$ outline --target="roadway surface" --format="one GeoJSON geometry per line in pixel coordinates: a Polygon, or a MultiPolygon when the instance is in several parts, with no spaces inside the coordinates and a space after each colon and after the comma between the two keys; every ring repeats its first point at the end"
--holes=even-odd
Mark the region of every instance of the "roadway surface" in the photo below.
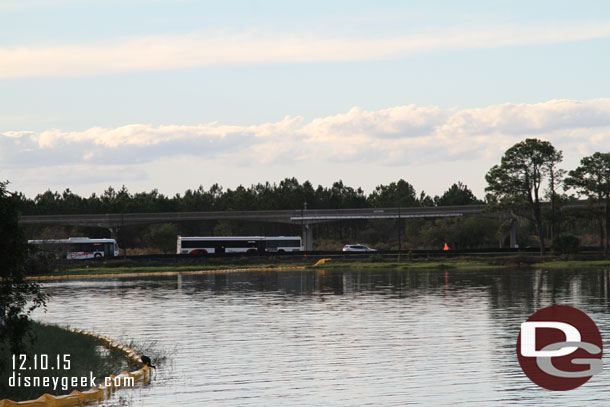
{"type": "MultiPolygon", "coordinates": [[[[310,256],[312,264],[320,258],[329,257],[338,260],[369,260],[373,256],[378,255],[387,260],[396,259],[398,255],[398,250],[386,250],[388,251],[364,252],[320,251],[306,251],[295,253],[273,253],[255,254],[235,253],[192,255],[164,254],[129,256],[122,256],[109,261],[127,260],[137,262],[166,263],[190,263],[205,264],[209,262],[215,263],[219,261],[229,264],[231,260],[238,259],[245,264],[254,264],[258,262],[297,262],[301,263],[310,256]]],[[[415,259],[427,258],[478,257],[484,258],[514,255],[539,256],[539,248],[484,248],[486,249],[440,250],[411,250],[405,249],[400,252],[404,261],[409,255],[415,259]]],[[[603,250],[597,247],[584,247],[579,249],[579,254],[588,255],[603,255],[603,250]]],[[[76,263],[89,262],[93,264],[98,264],[104,260],[72,260],[67,263],[76,263]]],[[[552,253],[549,248],[548,253],[552,253]]]]}
{"type": "Polygon", "coordinates": [[[389,208],[326,209],[310,210],[237,211],[195,212],[136,213],[98,214],[44,215],[25,215],[20,218],[20,222],[25,225],[64,225],[93,226],[107,228],[119,228],[125,226],[146,224],[169,223],[215,220],[235,220],[260,221],[299,224],[308,224],[322,222],[356,219],[371,219],[428,218],[462,216],[497,216],[497,214],[485,214],[486,205],[469,205],[465,206],[389,208]]]}
{"type": "MultiPolygon", "coordinates": [[[[133,225],[218,220],[233,220],[256,221],[301,224],[308,224],[356,219],[389,219],[428,218],[470,216],[501,217],[507,215],[503,213],[492,213],[487,211],[487,205],[467,205],[461,206],[370,208],[338,209],[277,210],[263,211],[221,211],[187,212],[141,213],[45,215],[25,215],[20,217],[20,222],[25,225],[68,225],[101,227],[110,229],[133,225]]],[[[583,208],[591,205],[586,199],[565,204],[561,208],[583,208]]],[[[542,205],[549,206],[548,202],[542,205]]]]}

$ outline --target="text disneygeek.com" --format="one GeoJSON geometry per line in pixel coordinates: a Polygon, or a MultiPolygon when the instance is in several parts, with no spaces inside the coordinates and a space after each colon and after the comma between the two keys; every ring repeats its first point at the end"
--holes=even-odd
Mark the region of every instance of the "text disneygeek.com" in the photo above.
{"type": "MultiPolygon", "coordinates": [[[[65,391],[71,388],[82,387],[80,388],[97,387],[96,378],[91,371],[88,376],[77,376],[61,375],[61,372],[68,372],[70,369],[70,354],[59,355],[51,357],[45,354],[35,355],[18,354],[12,356],[12,361],[13,373],[8,379],[8,383],[9,387],[27,387],[46,388],[54,391],[61,390],[65,391]],[[30,375],[35,372],[47,372],[52,373],[48,376],[40,375],[30,375]]],[[[103,383],[106,386],[134,386],[134,381],[133,377],[120,377],[105,377],[103,383]]]]}

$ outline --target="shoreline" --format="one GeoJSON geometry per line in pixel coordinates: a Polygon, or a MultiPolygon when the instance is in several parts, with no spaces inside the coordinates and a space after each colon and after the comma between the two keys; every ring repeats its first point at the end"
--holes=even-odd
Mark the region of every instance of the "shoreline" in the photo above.
{"type": "Polygon", "coordinates": [[[344,259],[328,260],[322,264],[314,265],[318,259],[307,258],[307,261],[284,263],[239,264],[240,262],[210,265],[202,264],[181,265],[159,264],[146,265],[134,264],[126,264],[120,261],[115,264],[111,262],[96,266],[88,264],[84,267],[73,267],[60,270],[52,274],[36,275],[27,276],[27,280],[51,280],[89,278],[104,278],[158,276],[166,276],[247,272],[308,271],[334,271],[349,268],[361,271],[370,270],[394,269],[404,271],[413,270],[462,269],[531,268],[560,269],[604,267],[610,267],[610,259],[578,259],[562,258],[558,256],[506,256],[508,257],[479,258],[458,257],[452,258],[437,258],[395,261],[389,261],[377,259],[350,261],[344,259]]]}
{"type": "Polygon", "coordinates": [[[117,344],[108,338],[82,331],[52,324],[46,324],[33,320],[31,331],[35,339],[27,344],[23,354],[17,355],[20,359],[12,365],[8,363],[11,359],[10,352],[5,349],[3,356],[7,361],[0,369],[0,375],[3,379],[0,385],[0,405],[39,405],[42,400],[55,405],[56,400],[61,400],[61,405],[80,405],[83,401],[99,400],[109,388],[96,380],[108,377],[113,378],[120,372],[135,370],[141,363],[128,353],[131,349],[117,344]],[[106,347],[106,353],[96,352],[99,346],[106,347]]]}

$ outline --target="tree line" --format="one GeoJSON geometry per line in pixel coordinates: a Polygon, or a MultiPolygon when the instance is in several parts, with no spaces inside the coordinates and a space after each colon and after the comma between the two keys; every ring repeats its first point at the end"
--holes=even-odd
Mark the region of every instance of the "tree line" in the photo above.
{"type": "Polygon", "coordinates": [[[268,183],[252,185],[247,188],[241,185],[234,189],[225,189],[216,183],[208,189],[201,186],[170,197],[160,193],[155,189],[149,192],[130,193],[125,186],[117,190],[110,186],[101,195],[93,194],[88,197],[82,197],[68,189],[61,193],[48,190],[32,199],[20,193],[15,196],[19,199],[20,211],[25,215],[78,214],[156,212],[257,210],[308,209],[333,209],[402,206],[406,207],[444,205],[465,205],[473,203],[481,203],[467,186],[459,182],[451,186],[443,195],[432,198],[422,191],[419,195],[411,184],[403,179],[386,185],[379,185],[367,196],[362,189],[345,185],[341,180],[334,182],[330,188],[319,185],[315,188],[308,180],[301,184],[296,178],[287,178],[276,184],[268,183]]]}
{"type": "MultiPolygon", "coordinates": [[[[308,181],[301,183],[295,178],[287,178],[276,184],[266,183],[226,190],[216,183],[207,190],[203,187],[170,197],[155,191],[131,194],[124,186],[117,190],[110,187],[100,195],[94,194],[84,198],[67,189],[62,193],[47,191],[30,200],[21,193],[14,194],[23,215],[155,212],[307,209],[328,209],[406,206],[463,205],[482,203],[467,186],[460,182],[454,184],[440,196],[431,197],[423,191],[418,194],[413,185],[403,179],[386,185],[379,185],[368,196],[362,189],[345,185],[342,181],[334,182],[331,187],[314,186],[308,181]]],[[[186,224],[165,224],[122,228],[119,234],[120,246],[134,248],[143,247],[154,248],[164,252],[175,252],[176,234],[189,235],[301,235],[301,225],[272,224],[264,222],[220,221],[203,221],[186,224]]],[[[394,238],[397,226],[395,221],[368,222],[358,220],[316,225],[316,249],[337,249],[348,240],[363,239],[382,248],[392,248],[397,243],[383,238],[389,234],[394,238]]],[[[41,227],[29,226],[27,232],[30,238],[60,238],[78,235],[106,237],[108,232],[102,229],[79,227],[41,227]]],[[[418,245],[423,242],[411,242],[418,245]]]]}
{"type": "MultiPolygon", "coordinates": [[[[20,193],[13,194],[23,215],[156,212],[321,209],[466,205],[487,203],[490,211],[507,213],[511,216],[493,220],[483,218],[389,221],[345,221],[332,224],[316,225],[316,240],[320,249],[338,248],[337,242],[346,242],[355,239],[375,244],[382,248],[396,248],[399,227],[409,248],[436,248],[445,242],[457,248],[500,246],[506,243],[510,230],[515,223],[519,225],[519,241],[521,246],[538,246],[543,254],[549,243],[561,237],[569,242],[568,233],[580,236],[588,246],[598,237],[596,243],[608,250],[610,238],[610,153],[597,152],[582,159],[578,167],[570,171],[559,168],[564,155],[548,141],[531,138],[518,143],[506,150],[499,164],[492,166],[485,175],[487,186],[484,200],[478,199],[464,183],[456,182],[441,195],[432,197],[423,191],[419,192],[405,179],[378,186],[368,195],[359,187],[350,187],[339,180],[330,187],[314,186],[309,180],[301,183],[295,178],[287,178],[277,183],[263,183],[228,190],[216,183],[207,189],[202,186],[169,197],[157,191],[130,193],[125,186],[119,189],[110,187],[102,193],[83,197],[67,189],[61,193],[49,190],[31,199],[20,193]],[[565,203],[579,198],[586,198],[592,206],[578,212],[563,210],[565,203]]],[[[233,221],[217,221],[180,225],[156,225],[122,230],[123,245],[131,247],[150,246],[167,251],[173,250],[169,237],[175,233],[220,235],[243,234],[301,234],[298,225],[278,225],[233,221]]],[[[64,228],[50,232],[46,228],[44,237],[78,233],[92,235],[108,233],[103,231],[64,228]]],[[[29,228],[29,236],[40,237],[41,229],[29,228]]]]}

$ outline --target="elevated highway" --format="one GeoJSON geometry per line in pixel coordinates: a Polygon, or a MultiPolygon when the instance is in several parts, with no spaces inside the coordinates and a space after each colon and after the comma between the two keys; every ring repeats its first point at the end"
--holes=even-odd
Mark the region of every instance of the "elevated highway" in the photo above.
{"type": "Polygon", "coordinates": [[[462,216],[498,216],[484,213],[487,205],[469,205],[463,206],[428,207],[388,208],[327,209],[305,210],[236,211],[194,212],[136,213],[90,214],[50,215],[30,215],[22,216],[20,222],[25,225],[69,225],[102,227],[108,229],[133,225],[214,220],[233,220],[262,221],[299,224],[304,223],[315,223],[354,219],[371,219],[428,218],[462,216]]]}
{"type": "Polygon", "coordinates": [[[358,219],[389,219],[430,218],[464,216],[498,216],[485,213],[486,205],[470,205],[466,206],[426,207],[386,208],[327,209],[305,210],[238,211],[192,212],[136,213],[92,214],[52,215],[42,215],[22,216],[20,220],[23,225],[71,225],[107,228],[115,238],[119,229],[127,226],[148,224],[173,223],[214,220],[230,220],[275,222],[301,225],[303,229],[304,244],[307,251],[313,248],[313,232],[312,225],[316,223],[358,219]]]}
{"type": "MultiPolygon", "coordinates": [[[[195,212],[133,213],[89,214],[51,215],[28,215],[20,217],[20,222],[24,225],[71,225],[108,228],[115,237],[119,228],[128,226],[150,224],[187,222],[213,220],[231,220],[273,222],[302,225],[306,249],[311,251],[312,243],[312,225],[317,223],[359,219],[390,219],[431,218],[473,216],[496,217],[507,215],[499,213],[490,213],[486,211],[487,205],[468,205],[464,206],[368,208],[338,209],[277,210],[261,211],[217,211],[195,212]]],[[[587,201],[575,201],[563,207],[582,207],[588,204],[587,201]]]]}

